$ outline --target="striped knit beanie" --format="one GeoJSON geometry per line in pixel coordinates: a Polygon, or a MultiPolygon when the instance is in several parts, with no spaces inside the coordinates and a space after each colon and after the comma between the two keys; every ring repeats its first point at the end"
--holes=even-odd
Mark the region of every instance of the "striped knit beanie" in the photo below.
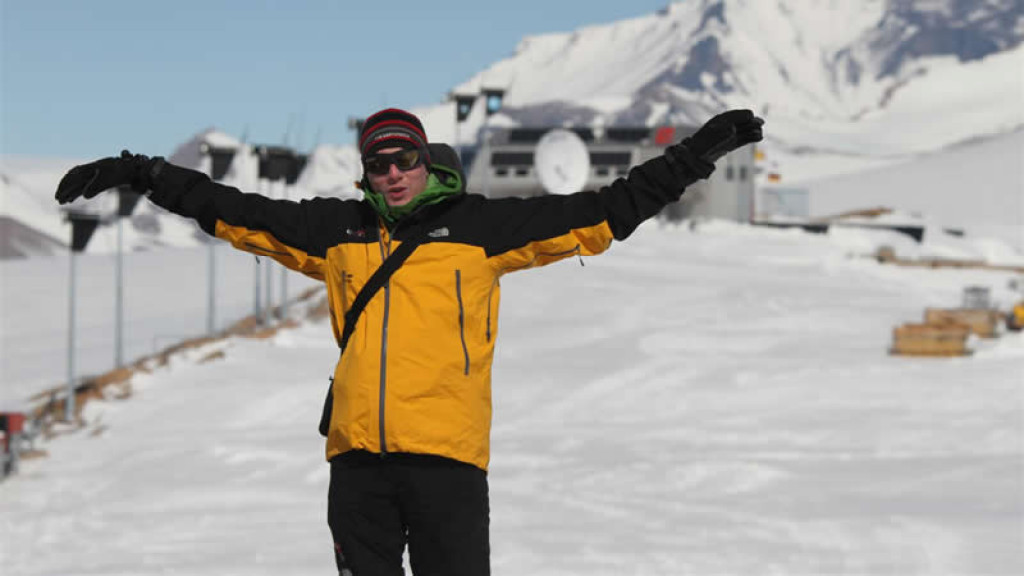
{"type": "Polygon", "coordinates": [[[429,163],[428,141],[421,121],[414,115],[404,110],[389,108],[375,113],[365,120],[360,132],[359,145],[361,156],[365,157],[381,149],[393,147],[398,147],[408,149],[419,149],[429,163]]]}

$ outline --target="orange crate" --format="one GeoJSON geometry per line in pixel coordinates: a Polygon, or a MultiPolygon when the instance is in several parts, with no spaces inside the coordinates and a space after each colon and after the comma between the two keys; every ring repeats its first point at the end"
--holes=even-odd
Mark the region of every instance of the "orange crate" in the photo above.
{"type": "Polygon", "coordinates": [[[924,319],[926,324],[935,325],[960,324],[968,327],[971,332],[981,337],[990,338],[997,336],[997,328],[999,320],[999,314],[997,310],[983,309],[947,309],[927,308],[925,312],[924,319]]]}
{"type": "Polygon", "coordinates": [[[955,356],[964,356],[970,353],[966,345],[966,341],[971,329],[963,324],[950,323],[942,325],[918,324],[905,324],[894,329],[893,334],[893,343],[890,353],[896,355],[951,357],[955,356]]]}

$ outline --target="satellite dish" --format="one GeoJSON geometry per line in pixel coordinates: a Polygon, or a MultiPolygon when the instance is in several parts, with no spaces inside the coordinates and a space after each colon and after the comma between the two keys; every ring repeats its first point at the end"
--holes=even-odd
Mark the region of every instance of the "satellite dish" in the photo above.
{"type": "Polygon", "coordinates": [[[543,188],[550,194],[564,195],[581,191],[586,184],[590,170],[590,155],[585,143],[576,133],[563,129],[554,129],[543,135],[539,141],[534,155],[534,167],[543,188]]]}

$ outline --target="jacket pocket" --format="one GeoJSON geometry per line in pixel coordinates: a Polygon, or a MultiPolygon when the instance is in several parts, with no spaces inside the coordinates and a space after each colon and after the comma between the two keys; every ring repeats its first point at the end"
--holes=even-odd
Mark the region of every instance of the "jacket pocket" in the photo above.
{"type": "Polygon", "coordinates": [[[465,318],[465,308],[463,302],[461,286],[461,270],[457,269],[455,272],[456,286],[456,294],[458,306],[458,314],[460,338],[464,356],[464,374],[469,376],[470,360],[466,341],[465,318]]]}

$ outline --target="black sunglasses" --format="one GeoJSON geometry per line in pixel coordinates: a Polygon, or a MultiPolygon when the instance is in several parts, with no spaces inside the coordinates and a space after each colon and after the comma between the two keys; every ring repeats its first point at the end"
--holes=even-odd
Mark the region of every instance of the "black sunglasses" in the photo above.
{"type": "Polygon", "coordinates": [[[388,173],[391,165],[395,165],[399,170],[404,171],[412,170],[421,164],[423,159],[419,150],[415,149],[409,149],[387,154],[375,154],[364,159],[364,169],[369,173],[376,175],[383,175],[388,173]]]}

